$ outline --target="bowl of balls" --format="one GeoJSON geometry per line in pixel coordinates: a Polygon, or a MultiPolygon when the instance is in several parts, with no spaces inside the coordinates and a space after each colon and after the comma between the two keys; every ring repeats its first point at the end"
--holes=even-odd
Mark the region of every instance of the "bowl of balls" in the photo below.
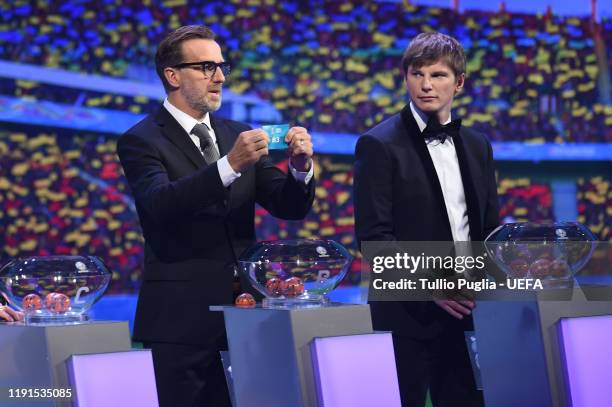
{"type": "Polygon", "coordinates": [[[576,222],[536,223],[523,222],[525,223],[509,223],[500,226],[491,233],[485,241],[485,246],[490,257],[507,276],[512,279],[537,279],[542,281],[544,287],[566,287],[571,284],[575,275],[590,259],[597,239],[587,227],[576,222]]]}
{"type": "Polygon", "coordinates": [[[329,303],[328,293],[338,286],[348,271],[352,258],[346,249],[338,243],[332,240],[317,240],[298,239],[290,240],[265,241],[258,243],[245,251],[242,255],[239,262],[241,271],[255,289],[265,297],[262,303],[262,307],[284,307],[317,306],[329,303]]]}
{"type": "Polygon", "coordinates": [[[91,256],[36,256],[15,259],[6,264],[0,271],[0,290],[11,306],[25,314],[25,324],[50,323],[69,323],[86,321],[91,307],[105,292],[111,279],[111,274],[99,258],[91,256]]]}

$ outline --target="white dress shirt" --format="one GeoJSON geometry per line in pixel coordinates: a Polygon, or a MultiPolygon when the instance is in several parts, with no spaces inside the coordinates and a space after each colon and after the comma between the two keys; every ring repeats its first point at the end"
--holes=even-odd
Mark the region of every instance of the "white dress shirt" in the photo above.
{"type": "MultiPolygon", "coordinates": [[[[212,139],[214,145],[219,153],[216,135],[210,121],[210,116],[207,112],[201,120],[197,120],[191,116],[171,104],[167,98],[163,102],[164,107],[187,133],[200,152],[200,139],[191,133],[196,124],[204,124],[207,128],[212,139]]],[[[226,188],[242,175],[234,171],[230,164],[226,155],[217,160],[217,166],[222,183],[226,188]]],[[[296,170],[289,160],[289,168],[294,178],[298,181],[308,184],[314,173],[314,166],[311,159],[309,172],[301,172],[296,170]]]]}
{"type": "MultiPolygon", "coordinates": [[[[453,139],[449,137],[444,143],[440,143],[438,139],[426,140],[429,153],[433,162],[441,187],[453,238],[454,241],[470,241],[470,233],[464,189],[459,164],[453,139]]],[[[422,112],[410,101],[411,111],[421,132],[425,130],[427,119],[427,115],[422,112]]],[[[450,114],[448,120],[443,125],[450,123],[451,119],[450,114]]]]}

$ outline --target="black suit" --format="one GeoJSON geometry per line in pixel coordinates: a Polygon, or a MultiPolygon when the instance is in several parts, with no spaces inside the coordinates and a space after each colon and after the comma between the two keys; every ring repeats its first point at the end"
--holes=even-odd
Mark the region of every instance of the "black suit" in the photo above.
{"type": "MultiPolygon", "coordinates": [[[[439,180],[425,141],[408,105],[401,112],[381,123],[360,137],[357,143],[354,182],[356,232],[358,241],[452,241],[453,237],[439,180]]],[[[462,397],[460,389],[455,396],[449,387],[436,379],[436,366],[453,357],[453,353],[443,355],[442,360],[424,360],[425,355],[439,353],[439,348],[454,349],[463,356],[460,362],[465,365],[463,331],[471,328],[471,318],[455,319],[432,302],[372,302],[371,306],[375,329],[393,330],[403,403],[407,406],[418,405],[429,384],[433,400],[444,406],[444,399],[440,398],[434,387],[445,387],[450,405],[457,402],[456,397],[462,397]]],[[[484,136],[462,128],[459,137],[454,140],[465,194],[471,240],[476,241],[483,240],[498,224],[498,205],[491,145],[484,136]]],[[[446,378],[456,383],[458,378],[446,378]]]]}
{"type": "MultiPolygon", "coordinates": [[[[140,291],[134,327],[134,338],[145,343],[179,344],[188,356],[190,347],[207,353],[201,358],[217,365],[219,348],[225,344],[224,327],[222,313],[208,311],[210,305],[227,304],[233,301],[232,283],[235,260],[243,250],[255,242],[254,209],[256,201],[273,215],[285,219],[302,219],[310,209],[314,195],[314,179],[306,186],[274,166],[266,156],[246,171],[227,188],[222,183],[216,164],[207,165],[202,155],[185,131],[164,107],[160,107],[158,112],[148,116],[124,134],[118,141],[118,154],[133,193],[145,240],[145,267],[144,280],[140,291]]],[[[250,129],[247,125],[210,115],[221,156],[228,153],[240,133],[250,129]]],[[[207,393],[214,381],[209,377],[199,377],[207,393]]],[[[213,372],[196,373],[195,376],[212,375],[221,380],[217,369],[213,372]]],[[[162,405],[165,397],[162,393],[165,383],[158,383],[162,405]]],[[[174,391],[173,398],[180,392],[174,391]]]]}

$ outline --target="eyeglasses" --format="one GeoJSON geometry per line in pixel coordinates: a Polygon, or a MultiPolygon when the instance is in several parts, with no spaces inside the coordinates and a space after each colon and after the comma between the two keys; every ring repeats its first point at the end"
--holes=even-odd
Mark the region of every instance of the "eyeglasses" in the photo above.
{"type": "Polygon", "coordinates": [[[199,70],[206,74],[207,76],[212,77],[216,72],[217,68],[220,68],[224,76],[229,76],[231,69],[230,63],[226,62],[217,63],[213,61],[202,61],[200,62],[187,62],[178,64],[170,67],[179,69],[182,68],[187,68],[187,67],[199,70]]]}

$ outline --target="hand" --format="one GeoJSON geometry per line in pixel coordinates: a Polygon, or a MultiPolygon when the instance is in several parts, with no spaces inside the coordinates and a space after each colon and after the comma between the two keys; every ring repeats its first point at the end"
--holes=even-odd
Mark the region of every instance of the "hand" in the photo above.
{"type": "Polygon", "coordinates": [[[302,127],[291,127],[289,130],[284,140],[289,144],[288,151],[292,165],[298,172],[307,172],[310,170],[311,160],[313,153],[313,146],[311,137],[306,129],[302,127]]]}
{"type": "Polygon", "coordinates": [[[474,301],[470,300],[461,300],[439,299],[434,299],[435,303],[449,314],[454,317],[458,319],[463,319],[464,316],[469,316],[475,306],[474,301]]]}
{"type": "Polygon", "coordinates": [[[432,293],[434,302],[449,314],[458,319],[463,319],[464,316],[469,316],[475,307],[475,303],[473,297],[473,293],[468,290],[463,289],[461,290],[436,290],[432,293]]]}
{"type": "Polygon", "coordinates": [[[235,172],[242,172],[252,166],[263,156],[268,154],[269,135],[261,129],[254,129],[240,133],[232,148],[227,156],[229,164],[235,172]]]}
{"type": "Polygon", "coordinates": [[[23,313],[16,311],[11,308],[7,306],[0,306],[0,319],[3,319],[9,322],[19,321],[23,319],[23,313]]]}

